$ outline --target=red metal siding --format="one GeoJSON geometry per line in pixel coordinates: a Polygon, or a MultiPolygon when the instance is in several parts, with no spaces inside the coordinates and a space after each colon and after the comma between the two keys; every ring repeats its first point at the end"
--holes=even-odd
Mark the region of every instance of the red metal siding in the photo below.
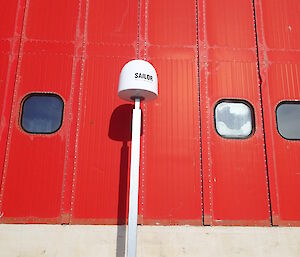
{"type": "Polygon", "coordinates": [[[3,167],[6,149],[7,137],[13,96],[13,92],[16,76],[16,71],[20,41],[20,33],[21,35],[25,1],[4,1],[0,1],[1,8],[0,13],[1,20],[0,27],[0,98],[0,113],[1,113],[0,130],[0,184],[2,180],[3,167]]]}
{"type": "Polygon", "coordinates": [[[73,112],[72,107],[72,101],[74,90],[74,73],[77,65],[76,54],[76,35],[75,31],[80,19],[79,11],[80,7],[80,2],[71,0],[57,3],[50,1],[27,1],[25,11],[17,71],[13,102],[5,161],[1,198],[4,217],[4,222],[61,222],[62,195],[63,191],[64,171],[69,150],[69,136],[72,119],[69,119],[69,114],[73,112]],[[61,129],[56,133],[49,135],[30,135],[21,130],[19,120],[21,102],[25,95],[32,92],[54,92],[60,95],[64,101],[64,121],[61,129]]]}
{"type": "Polygon", "coordinates": [[[197,75],[193,49],[191,52],[187,51],[183,57],[184,51],[181,51],[181,58],[168,60],[157,58],[153,55],[149,53],[149,59],[155,66],[160,74],[160,84],[159,99],[154,103],[150,103],[144,106],[143,110],[144,120],[144,128],[142,160],[142,179],[141,183],[142,197],[139,205],[142,210],[143,222],[146,224],[202,224],[201,186],[200,165],[199,118],[197,95],[198,91],[197,86],[197,75]]]}
{"type": "Polygon", "coordinates": [[[85,38],[86,51],[85,56],[84,74],[81,87],[78,125],[76,144],[76,160],[74,174],[74,181],[72,197],[71,223],[92,223],[109,224],[124,223],[127,209],[127,179],[130,147],[130,115],[132,107],[118,98],[117,93],[119,74],[123,65],[128,61],[136,58],[137,50],[138,24],[138,1],[98,1],[94,0],[88,2],[85,38]],[[125,118],[121,115],[128,116],[125,118]]]}
{"type": "Polygon", "coordinates": [[[300,48],[299,15],[300,5],[298,0],[232,0],[226,1],[214,0],[182,1],[135,0],[125,1],[69,0],[59,1],[18,0],[0,1],[0,108],[1,112],[0,133],[0,176],[1,180],[0,215],[1,223],[21,223],[124,224],[127,212],[131,130],[131,104],[122,101],[116,96],[120,70],[127,61],[138,58],[150,61],[158,71],[159,95],[158,100],[142,104],[143,116],[141,146],[139,222],[143,224],[193,224],[220,225],[300,225],[299,188],[299,141],[284,140],[277,132],[275,110],[278,103],[284,100],[300,100],[299,72],[300,48]],[[64,117],[62,129],[52,135],[31,135],[24,132],[19,123],[21,100],[30,92],[51,92],[59,94],[64,99],[64,117]],[[224,139],[216,133],[214,122],[214,107],[220,99],[239,99],[248,101],[254,107],[255,133],[245,140],[224,139]]]}
{"type": "Polygon", "coordinates": [[[252,1],[248,0],[233,0],[229,1],[203,0],[199,9],[200,58],[201,86],[200,94],[201,98],[201,121],[203,156],[204,224],[249,225],[270,225],[267,173],[264,150],[264,142],[257,62],[254,23],[252,1]],[[247,139],[226,139],[219,136],[215,130],[214,119],[214,109],[217,102],[223,99],[239,99],[248,101],[254,107],[255,117],[255,133],[247,139]]]}
{"type": "Polygon", "coordinates": [[[269,169],[273,222],[274,225],[300,225],[300,207],[299,203],[300,191],[300,162],[299,158],[300,148],[300,142],[295,140],[286,140],[279,135],[277,128],[275,111],[276,107],[281,101],[295,100],[300,101],[300,80],[299,76],[300,68],[300,21],[299,17],[300,9],[300,2],[297,0],[277,1],[265,0],[263,1],[259,0],[256,5],[256,9],[258,24],[258,33],[260,62],[262,81],[262,88],[265,117],[268,165],[269,169]]]}
{"type": "Polygon", "coordinates": [[[159,83],[159,95],[156,101],[144,104],[143,109],[144,120],[143,125],[144,134],[142,138],[141,190],[140,209],[144,224],[202,224],[202,207],[200,165],[200,147],[198,74],[197,73],[196,6],[194,1],[142,1],[142,19],[141,24],[145,24],[145,29],[141,35],[142,40],[141,45],[145,46],[143,50],[142,57],[151,62],[157,70],[159,83]]]}

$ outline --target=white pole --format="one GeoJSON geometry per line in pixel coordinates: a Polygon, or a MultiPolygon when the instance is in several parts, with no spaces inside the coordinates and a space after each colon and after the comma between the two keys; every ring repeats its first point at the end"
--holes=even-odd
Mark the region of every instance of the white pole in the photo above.
{"type": "Polygon", "coordinates": [[[139,171],[140,149],[140,138],[141,122],[141,118],[140,99],[136,97],[135,102],[135,107],[133,111],[132,126],[132,136],[131,155],[130,178],[130,183],[129,206],[128,227],[127,248],[127,257],[136,257],[137,226],[138,206],[139,175],[139,171]]]}

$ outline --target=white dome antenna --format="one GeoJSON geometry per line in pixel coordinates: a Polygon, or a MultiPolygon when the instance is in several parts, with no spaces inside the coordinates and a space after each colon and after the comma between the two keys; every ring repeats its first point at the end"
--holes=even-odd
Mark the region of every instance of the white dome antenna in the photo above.
{"type": "Polygon", "coordinates": [[[132,138],[131,153],[130,176],[129,210],[128,221],[127,253],[127,257],[136,257],[137,226],[138,206],[139,175],[140,144],[141,116],[140,101],[146,101],[155,99],[158,95],[158,81],[156,72],[154,68],[149,62],[142,60],[132,60],[123,67],[120,75],[118,91],[118,95],[121,99],[135,102],[135,108],[133,109],[132,124],[132,138]]]}
{"type": "Polygon", "coordinates": [[[156,72],[154,68],[149,62],[142,60],[132,60],[123,67],[120,75],[118,93],[119,97],[124,100],[133,101],[137,98],[141,99],[146,101],[155,99],[158,95],[158,85],[157,76],[156,72]]]}

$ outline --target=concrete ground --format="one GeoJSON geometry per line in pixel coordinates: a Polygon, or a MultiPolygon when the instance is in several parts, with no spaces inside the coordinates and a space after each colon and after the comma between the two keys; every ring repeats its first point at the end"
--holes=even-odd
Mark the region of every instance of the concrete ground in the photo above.
{"type": "MultiPolygon", "coordinates": [[[[138,236],[137,257],[230,257],[241,256],[245,257],[249,256],[262,257],[270,256],[283,257],[300,257],[300,228],[258,227],[203,227],[181,226],[166,227],[158,226],[138,226],[138,236]]],[[[0,227],[0,257],[124,257],[125,247],[126,243],[125,238],[126,230],[124,226],[83,226],[75,225],[71,226],[63,225],[8,225],[2,224],[0,227]]]]}

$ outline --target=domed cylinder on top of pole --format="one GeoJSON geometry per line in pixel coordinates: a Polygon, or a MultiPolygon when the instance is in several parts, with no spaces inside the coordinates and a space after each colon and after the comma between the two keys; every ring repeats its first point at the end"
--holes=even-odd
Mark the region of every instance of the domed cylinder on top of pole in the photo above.
{"type": "Polygon", "coordinates": [[[123,67],[120,75],[118,91],[118,95],[121,99],[135,102],[135,108],[133,109],[132,124],[132,137],[131,152],[130,175],[129,211],[128,220],[127,249],[127,257],[136,257],[137,226],[138,206],[139,175],[140,145],[141,117],[140,101],[147,101],[155,99],[158,95],[158,81],[156,72],[154,68],[149,62],[142,60],[132,60],[123,67]]]}

